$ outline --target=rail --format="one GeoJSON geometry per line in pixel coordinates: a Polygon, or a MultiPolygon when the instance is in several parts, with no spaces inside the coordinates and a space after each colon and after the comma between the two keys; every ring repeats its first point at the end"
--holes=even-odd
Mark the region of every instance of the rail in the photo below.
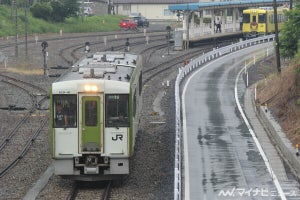
{"type": "Polygon", "coordinates": [[[212,51],[202,55],[194,59],[187,64],[183,67],[179,69],[179,72],[176,78],[175,87],[175,110],[176,114],[175,121],[175,154],[174,177],[174,200],[181,200],[181,157],[182,159],[181,150],[181,141],[182,135],[181,116],[180,85],[183,79],[192,72],[200,67],[204,64],[212,60],[217,58],[228,54],[254,45],[261,44],[267,42],[274,41],[276,35],[267,35],[269,36],[264,36],[248,40],[247,40],[220,48],[214,49],[212,51]]]}

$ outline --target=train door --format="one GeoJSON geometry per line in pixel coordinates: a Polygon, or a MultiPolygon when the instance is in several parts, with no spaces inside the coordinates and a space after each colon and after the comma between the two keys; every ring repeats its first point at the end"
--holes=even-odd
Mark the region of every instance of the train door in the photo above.
{"type": "Polygon", "coordinates": [[[103,114],[102,116],[103,110],[103,104],[101,103],[103,98],[103,95],[95,96],[85,96],[81,95],[80,98],[81,98],[80,109],[80,132],[79,137],[80,135],[79,141],[80,143],[79,148],[80,148],[79,152],[82,153],[101,153],[102,141],[101,143],[102,138],[103,124],[103,114]]]}

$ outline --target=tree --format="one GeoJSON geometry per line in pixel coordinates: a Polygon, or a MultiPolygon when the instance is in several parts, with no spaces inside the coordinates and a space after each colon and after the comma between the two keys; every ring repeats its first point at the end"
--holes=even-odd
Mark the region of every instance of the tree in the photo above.
{"type": "Polygon", "coordinates": [[[50,4],[48,3],[42,3],[44,4],[39,3],[35,3],[31,8],[30,6],[30,11],[34,17],[39,18],[46,20],[50,20],[50,17],[52,12],[52,8],[50,4]]]}
{"type": "Polygon", "coordinates": [[[80,4],[76,1],[72,0],[55,0],[57,1],[44,0],[43,2],[39,3],[34,3],[30,10],[32,12],[33,16],[39,18],[47,20],[49,20],[57,22],[63,22],[68,17],[75,16],[79,11],[80,4]]]}
{"type": "Polygon", "coordinates": [[[282,57],[287,58],[293,58],[297,52],[298,50],[298,42],[300,38],[300,6],[296,5],[293,9],[287,12],[286,15],[288,19],[285,23],[279,37],[280,39],[280,53],[282,57]]]}

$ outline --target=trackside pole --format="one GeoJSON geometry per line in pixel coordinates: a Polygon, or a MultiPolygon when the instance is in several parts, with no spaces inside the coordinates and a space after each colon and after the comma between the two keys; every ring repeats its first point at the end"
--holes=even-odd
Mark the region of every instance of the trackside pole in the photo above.
{"type": "Polygon", "coordinates": [[[249,83],[249,79],[248,70],[246,74],[247,80],[247,84],[246,84],[248,88],[249,83]]]}
{"type": "Polygon", "coordinates": [[[103,38],[105,47],[107,46],[107,37],[105,37],[103,38]]]}
{"type": "Polygon", "coordinates": [[[36,44],[38,44],[38,36],[36,34],[35,37],[36,44]]]}
{"type": "Polygon", "coordinates": [[[256,102],[257,96],[257,85],[255,85],[254,95],[254,99],[256,102]]]}

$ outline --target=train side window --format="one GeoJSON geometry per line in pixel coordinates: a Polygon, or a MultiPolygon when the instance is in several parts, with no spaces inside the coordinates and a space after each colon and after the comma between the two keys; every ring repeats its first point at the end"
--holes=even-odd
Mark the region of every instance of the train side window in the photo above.
{"type": "Polygon", "coordinates": [[[105,113],[106,119],[105,121],[106,127],[128,127],[130,126],[129,115],[129,95],[127,94],[107,94],[105,97],[105,113]]]}
{"type": "Polygon", "coordinates": [[[274,15],[271,15],[271,16],[270,20],[273,25],[274,23],[274,15]]]}
{"type": "Polygon", "coordinates": [[[53,124],[55,128],[72,127],[77,127],[77,110],[76,95],[53,95],[53,124]]]}
{"type": "Polygon", "coordinates": [[[250,23],[250,14],[243,14],[243,23],[250,23]]]}
{"type": "Polygon", "coordinates": [[[266,23],[266,14],[259,14],[258,17],[258,23],[266,23]]]}

